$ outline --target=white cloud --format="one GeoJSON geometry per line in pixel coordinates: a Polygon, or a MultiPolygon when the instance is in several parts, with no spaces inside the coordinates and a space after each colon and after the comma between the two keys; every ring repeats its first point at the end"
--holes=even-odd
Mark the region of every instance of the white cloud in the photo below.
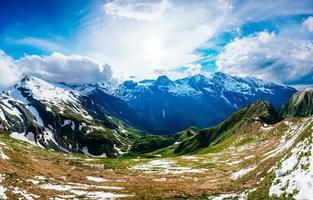
{"type": "Polygon", "coordinates": [[[309,17],[304,21],[302,25],[308,30],[312,32],[313,32],[313,17],[311,16],[309,17]]]}
{"type": "Polygon", "coordinates": [[[153,70],[157,68],[166,68],[169,70],[181,65],[192,62],[199,59],[200,55],[194,53],[194,50],[204,44],[210,39],[214,37],[220,28],[226,27],[229,22],[225,16],[231,9],[231,4],[225,1],[188,1],[177,3],[167,0],[152,1],[113,1],[105,4],[104,12],[95,14],[85,26],[79,37],[78,47],[82,49],[83,53],[98,60],[105,60],[114,66],[114,72],[120,76],[128,77],[132,74],[138,78],[153,78],[157,75],[153,70]]]}
{"type": "Polygon", "coordinates": [[[109,2],[104,5],[104,9],[107,14],[110,15],[128,18],[136,20],[141,20],[154,21],[160,19],[164,15],[167,10],[172,9],[173,5],[167,0],[156,1],[156,2],[144,0],[139,1],[129,0],[115,0],[110,2],[109,2]]]}
{"type": "Polygon", "coordinates": [[[253,76],[273,81],[281,82],[289,84],[306,83],[313,83],[313,45],[312,41],[303,40],[276,35],[275,33],[259,32],[258,34],[251,36],[238,39],[226,45],[222,53],[218,57],[216,63],[219,71],[222,71],[233,75],[244,76],[253,76]]]}
{"type": "Polygon", "coordinates": [[[224,12],[232,11],[234,7],[233,6],[233,0],[219,0],[219,7],[223,9],[222,10],[226,11],[224,12]]]}
{"type": "Polygon", "coordinates": [[[60,53],[54,53],[48,56],[35,56],[37,55],[26,56],[20,60],[16,61],[16,64],[23,68],[24,74],[28,74],[36,76],[45,80],[57,82],[63,82],[76,84],[83,83],[92,83],[111,80],[112,73],[111,68],[108,64],[101,64],[98,62],[89,58],[78,55],[74,55],[66,56],[60,53]]]}
{"type": "Polygon", "coordinates": [[[202,68],[201,64],[196,63],[194,64],[189,64],[172,69],[168,70],[166,68],[164,69],[155,69],[154,71],[158,76],[161,75],[165,75],[174,80],[177,79],[184,78],[190,76],[201,74],[209,75],[208,74],[210,73],[206,73],[202,72],[201,68],[202,68]]]}
{"type": "Polygon", "coordinates": [[[10,87],[21,79],[26,75],[33,75],[48,81],[59,82],[63,82],[75,84],[94,83],[104,81],[110,81],[114,83],[117,81],[112,78],[112,73],[111,66],[107,64],[102,64],[99,62],[88,57],[78,55],[74,55],[66,56],[60,53],[53,53],[47,56],[28,55],[18,60],[15,60],[0,50],[0,88],[3,89],[10,87]]]}
{"type": "Polygon", "coordinates": [[[37,48],[43,50],[50,52],[60,51],[64,52],[66,49],[66,47],[57,43],[52,41],[39,38],[31,37],[26,37],[21,39],[9,41],[9,43],[13,43],[15,44],[32,46],[37,48]]]}
{"type": "Polygon", "coordinates": [[[221,33],[227,31],[235,30],[245,23],[257,22],[284,16],[312,13],[313,9],[310,5],[310,1],[303,1],[301,4],[294,0],[276,1],[265,0],[261,1],[249,0],[245,1],[229,0],[209,1],[205,0],[191,1],[169,0],[113,0],[100,5],[101,11],[95,11],[86,19],[78,38],[78,48],[81,54],[87,55],[101,61],[106,61],[113,65],[115,74],[126,78],[133,75],[139,78],[153,78],[157,75],[154,69],[165,69],[169,71],[179,66],[194,62],[201,59],[201,55],[195,53],[195,50],[200,47],[210,48],[215,45],[209,41],[221,33]]]}
{"type": "Polygon", "coordinates": [[[16,66],[13,59],[5,54],[4,52],[0,50],[0,88],[5,88],[12,85],[18,81],[22,75],[21,70],[21,69],[16,66]]]}

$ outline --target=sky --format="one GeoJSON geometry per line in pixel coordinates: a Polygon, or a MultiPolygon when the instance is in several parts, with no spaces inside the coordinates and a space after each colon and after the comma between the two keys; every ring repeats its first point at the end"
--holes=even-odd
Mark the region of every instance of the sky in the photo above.
{"type": "Polygon", "coordinates": [[[313,85],[313,0],[186,0],[77,0],[73,1],[63,0],[0,0],[0,88],[10,87],[25,75],[34,75],[49,81],[73,83],[77,84],[104,81],[118,82],[130,79],[138,80],[155,78],[164,74],[174,79],[201,73],[206,75],[219,71],[238,76],[252,76],[270,81],[299,87],[313,85]]]}

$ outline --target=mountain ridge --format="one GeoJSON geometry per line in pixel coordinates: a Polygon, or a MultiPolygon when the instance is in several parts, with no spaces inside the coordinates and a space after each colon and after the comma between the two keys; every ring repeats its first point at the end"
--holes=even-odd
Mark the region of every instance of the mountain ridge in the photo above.
{"type": "MultiPolygon", "coordinates": [[[[3,127],[8,128],[8,124],[13,131],[22,132],[26,132],[22,138],[29,137],[35,144],[43,145],[47,148],[60,149],[64,151],[80,151],[92,155],[98,155],[107,154],[111,156],[118,155],[122,148],[126,154],[130,150],[129,146],[134,142],[139,141],[140,137],[137,133],[145,132],[154,134],[161,130],[167,135],[171,133],[163,130],[162,127],[152,123],[143,116],[133,107],[126,102],[114,95],[109,84],[102,83],[83,85],[69,85],[65,83],[50,83],[35,77],[30,76],[26,76],[14,88],[3,93],[5,95],[18,103],[25,112],[17,112],[16,116],[8,117],[16,120],[9,123],[5,122],[6,117],[2,114],[5,109],[0,106],[3,127]],[[104,145],[101,151],[93,145],[104,145]],[[140,130],[135,130],[131,127],[137,127],[140,130]],[[135,134],[126,130],[134,130],[135,134]],[[20,121],[18,116],[24,117],[20,121]],[[46,133],[48,141],[44,138],[46,133]]],[[[198,75],[187,78],[171,81],[168,77],[164,76],[159,77],[156,81],[144,81],[140,83],[135,83],[131,81],[124,82],[121,86],[136,89],[136,85],[141,85],[137,94],[150,94],[155,92],[161,96],[168,95],[168,91],[173,92],[173,88],[178,84],[180,85],[178,89],[184,85],[192,85],[186,90],[189,90],[193,84],[193,93],[207,92],[203,86],[219,87],[226,85],[228,90],[252,90],[245,85],[249,82],[262,87],[267,85],[282,88],[289,88],[285,86],[281,86],[256,79],[249,78],[241,82],[243,78],[235,78],[222,73],[216,73],[211,76],[214,82],[202,75],[198,75]]],[[[198,102],[198,95],[184,97],[189,101],[181,103],[175,101],[168,105],[177,106],[178,111],[174,120],[170,120],[169,126],[173,126],[177,124],[183,125],[190,123],[200,129],[197,125],[190,122],[188,118],[180,119],[182,114],[188,116],[192,113],[194,118],[199,118],[196,111],[194,114],[190,106],[195,102],[201,111],[205,108],[202,107],[213,102],[206,103],[204,100],[198,102]],[[183,112],[179,111],[180,105],[187,110],[183,112]]],[[[171,113],[163,108],[159,114],[164,121],[171,113]]],[[[176,141],[171,138],[164,138],[163,147],[176,141]]],[[[154,96],[154,100],[147,106],[156,106],[159,99],[154,96]]],[[[208,105],[213,109],[217,109],[218,101],[216,105],[208,105]]],[[[145,138],[142,138],[141,142],[145,143],[145,138]]],[[[229,113],[237,110],[228,110],[229,113]]],[[[264,105],[270,105],[270,103],[264,103],[264,105]]],[[[224,92],[216,90],[215,92],[224,92]]],[[[152,141],[156,141],[151,137],[152,141]]],[[[14,134],[17,137],[21,136],[14,134]]]]}
{"type": "MultiPolygon", "coordinates": [[[[106,184],[106,180],[112,180],[130,198],[150,199],[164,194],[170,198],[181,198],[176,194],[188,194],[188,198],[193,197],[201,199],[205,197],[212,198],[219,194],[216,198],[277,199],[293,198],[298,199],[309,199],[307,185],[312,185],[312,141],[313,119],[309,112],[304,116],[298,116],[298,111],[309,109],[313,98],[310,90],[295,93],[285,105],[285,110],[293,115],[284,119],[282,112],[278,112],[270,102],[263,100],[258,100],[233,113],[220,123],[208,128],[198,128],[192,127],[175,134],[162,136],[136,132],[126,121],[119,120],[116,116],[128,118],[122,113],[116,113],[117,110],[124,109],[120,104],[121,100],[113,96],[107,97],[101,105],[102,92],[90,93],[100,95],[98,103],[89,95],[84,95],[71,87],[45,82],[32,77],[28,77],[10,90],[0,94],[0,156],[2,183],[7,190],[5,194],[11,197],[15,197],[16,178],[20,187],[44,197],[59,196],[61,191],[55,191],[54,187],[70,188],[83,186],[79,189],[89,190],[83,193],[91,197],[94,191],[100,192],[95,185],[89,186],[91,180],[101,180],[106,184]],[[151,192],[151,187],[159,189],[152,192],[151,196],[146,196],[147,191],[151,192]],[[36,181],[39,175],[47,177],[36,181]],[[104,178],[94,178],[95,173],[104,178]],[[48,151],[44,149],[54,150],[59,152],[48,151]],[[73,153],[84,153],[85,156],[73,153]],[[106,157],[120,157],[119,159],[106,157]],[[33,145],[28,145],[23,140],[33,145]]],[[[69,189],[61,193],[73,193],[72,197],[80,198],[82,194],[69,189]]],[[[206,80],[200,76],[196,76],[189,83],[206,80]]],[[[172,85],[166,80],[162,84],[163,90],[172,85]]],[[[104,190],[117,188],[103,186],[104,190]]]]}
{"type": "Polygon", "coordinates": [[[259,79],[250,77],[244,78],[230,76],[221,72],[217,72],[208,77],[200,74],[172,81],[167,76],[161,76],[155,80],[146,80],[137,82],[133,81],[125,81],[114,89],[108,89],[106,88],[102,91],[122,100],[142,118],[147,120],[152,126],[147,130],[158,134],[173,133],[180,131],[191,126],[196,126],[202,128],[214,125],[224,120],[230,114],[254,102],[259,99],[270,101],[277,110],[287,101],[296,90],[290,87],[263,81],[259,79]]]}

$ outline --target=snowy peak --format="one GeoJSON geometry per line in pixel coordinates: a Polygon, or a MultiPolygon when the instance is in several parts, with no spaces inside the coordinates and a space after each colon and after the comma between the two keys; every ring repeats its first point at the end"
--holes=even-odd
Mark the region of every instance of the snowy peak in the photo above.
{"type": "Polygon", "coordinates": [[[65,85],[50,83],[41,79],[35,77],[29,76],[24,77],[21,81],[14,87],[24,93],[24,95],[27,95],[35,99],[44,101],[53,105],[55,105],[63,103],[77,103],[77,98],[78,92],[72,90],[66,86],[65,85]]]}
{"type": "Polygon", "coordinates": [[[259,79],[250,77],[244,78],[230,76],[221,72],[216,72],[208,77],[200,74],[173,81],[166,76],[161,76],[154,80],[149,80],[137,82],[131,81],[126,81],[111,94],[118,93],[118,94],[125,93],[120,91],[127,89],[129,93],[142,91],[144,89],[153,90],[152,86],[162,90],[166,90],[173,95],[180,96],[185,96],[187,95],[197,97],[204,92],[209,93],[216,96],[221,95],[226,91],[236,93],[243,95],[248,95],[255,96],[256,93],[271,94],[278,89],[283,89],[287,90],[291,92],[295,92],[295,89],[286,87],[281,85],[263,81],[259,79]]]}
{"type": "Polygon", "coordinates": [[[205,76],[201,74],[196,75],[192,76],[189,78],[190,83],[191,82],[196,83],[202,83],[208,80],[209,79],[205,76]]]}
{"type": "Polygon", "coordinates": [[[175,83],[168,78],[167,76],[163,75],[161,76],[160,76],[154,81],[154,85],[159,86],[175,86],[175,83]]]}

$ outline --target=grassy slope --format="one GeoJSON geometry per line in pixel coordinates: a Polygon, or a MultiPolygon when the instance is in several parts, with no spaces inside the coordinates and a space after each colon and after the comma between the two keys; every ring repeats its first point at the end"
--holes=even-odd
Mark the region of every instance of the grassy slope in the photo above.
{"type": "MultiPolygon", "coordinates": [[[[10,157],[10,160],[0,160],[0,174],[5,174],[5,179],[3,184],[8,190],[7,195],[12,199],[16,198],[16,195],[12,193],[12,187],[20,187],[34,194],[39,195],[44,199],[53,196],[64,195],[69,193],[68,191],[42,190],[39,185],[46,183],[64,185],[70,182],[95,185],[123,187],[123,189],[116,191],[108,191],[117,193],[134,195],[132,199],[180,199],[184,198],[201,199],[219,194],[240,193],[245,190],[256,188],[260,180],[265,177],[256,191],[251,194],[253,199],[257,196],[267,198],[268,186],[271,180],[271,174],[266,173],[270,168],[284,156],[286,152],[272,158],[263,162],[264,154],[277,146],[281,138],[289,128],[284,122],[281,122],[269,127],[264,127],[262,123],[256,121],[245,133],[235,133],[236,137],[228,137],[212,147],[192,156],[177,156],[166,158],[141,158],[137,159],[129,158],[103,159],[91,159],[79,154],[64,154],[34,147],[23,142],[12,139],[5,135],[0,134],[0,145],[6,155],[10,157]],[[174,171],[181,167],[195,170],[207,169],[200,173],[187,172],[180,174],[171,173],[171,170],[165,173],[166,165],[162,168],[157,168],[151,173],[145,173],[145,171],[132,170],[132,167],[144,164],[148,164],[152,161],[161,161],[165,160],[173,162],[174,171]],[[231,175],[243,169],[252,167],[256,165],[256,169],[235,180],[230,179],[231,175]],[[107,182],[98,183],[86,180],[86,177],[91,175],[111,180],[107,182]],[[35,176],[43,176],[48,177],[36,186],[26,180],[30,179],[34,179],[35,176]]],[[[181,139],[185,139],[193,134],[184,132],[181,139]]],[[[99,191],[99,189],[90,189],[90,191],[99,191]]],[[[148,170],[155,169],[151,165],[148,170]]],[[[295,123],[298,123],[298,119],[294,119],[295,123]]]]}
{"type": "MultiPolygon", "coordinates": [[[[211,152],[218,151],[224,148],[231,146],[234,140],[238,137],[247,133],[253,133],[254,131],[254,123],[259,122],[266,124],[273,124],[281,120],[275,110],[268,102],[262,101],[258,101],[251,105],[236,112],[224,121],[216,126],[210,128],[199,130],[195,128],[188,129],[177,134],[180,136],[177,141],[181,143],[179,144],[172,145],[149,153],[148,155],[151,156],[159,154],[165,156],[189,154],[196,153],[206,153],[211,152]]],[[[263,140],[254,134],[252,134],[244,138],[246,139],[240,142],[244,143],[242,144],[250,142],[254,140],[263,140]]]]}

